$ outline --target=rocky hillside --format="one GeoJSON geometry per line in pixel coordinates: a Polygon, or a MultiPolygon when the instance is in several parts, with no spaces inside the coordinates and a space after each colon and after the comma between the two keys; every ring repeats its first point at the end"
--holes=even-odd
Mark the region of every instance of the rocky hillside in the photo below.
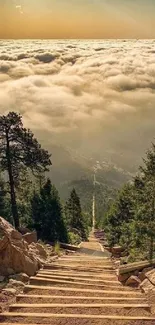
{"type": "Polygon", "coordinates": [[[21,229],[21,232],[17,231],[13,226],[4,219],[0,217],[0,275],[6,277],[16,274],[24,273],[29,276],[33,276],[42,266],[48,259],[49,262],[54,254],[52,246],[47,245],[43,245],[37,241],[37,237],[35,232],[31,233],[26,232],[24,235],[22,235],[23,229],[21,229]]]}

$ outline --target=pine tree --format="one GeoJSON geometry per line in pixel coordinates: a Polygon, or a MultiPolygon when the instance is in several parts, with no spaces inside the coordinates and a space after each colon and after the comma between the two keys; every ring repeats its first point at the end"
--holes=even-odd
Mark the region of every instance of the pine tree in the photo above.
{"type": "Polygon", "coordinates": [[[133,191],[133,185],[129,184],[127,184],[119,191],[118,196],[114,203],[112,205],[108,213],[107,214],[107,218],[106,227],[107,235],[110,245],[111,246],[122,244],[123,244],[124,248],[129,249],[129,243],[131,239],[130,227],[129,226],[132,221],[134,217],[134,211],[133,213],[134,208],[133,191]]]}
{"type": "Polygon", "coordinates": [[[136,224],[139,235],[142,235],[146,243],[146,236],[148,237],[149,241],[149,259],[152,260],[154,251],[155,226],[155,146],[153,143],[151,147],[148,151],[147,151],[145,160],[143,158],[144,164],[144,165],[140,167],[140,171],[141,173],[138,179],[135,180],[135,183],[137,191],[137,203],[138,207],[136,216],[137,216],[136,220],[137,220],[136,224]]]}
{"type": "Polygon", "coordinates": [[[35,229],[37,231],[37,235],[39,239],[42,239],[42,233],[43,227],[42,229],[44,222],[44,217],[43,202],[42,202],[40,194],[34,191],[34,195],[32,196],[31,203],[31,216],[29,224],[29,228],[31,229],[35,229]]]}
{"type": "Polygon", "coordinates": [[[33,226],[36,230],[38,234],[38,237],[44,240],[52,242],[60,241],[63,242],[68,242],[67,230],[66,227],[63,215],[63,211],[60,200],[58,192],[55,187],[50,182],[49,178],[41,190],[39,194],[35,193],[31,203],[32,208],[32,212],[33,226]]]}
{"type": "Polygon", "coordinates": [[[0,177],[0,216],[10,221],[10,218],[8,206],[7,193],[5,184],[4,180],[0,177]]]}
{"type": "Polygon", "coordinates": [[[19,183],[19,177],[21,170],[25,167],[30,170],[35,174],[41,173],[48,170],[47,167],[51,165],[50,156],[46,150],[42,149],[40,145],[37,140],[29,129],[24,129],[22,121],[22,116],[14,112],[10,112],[8,115],[0,117],[0,162],[2,170],[8,173],[9,182],[12,213],[14,221],[15,227],[19,229],[19,218],[16,197],[16,188],[19,183]]]}
{"type": "Polygon", "coordinates": [[[144,161],[144,165],[139,167],[139,175],[134,178],[134,183],[130,187],[126,186],[120,193],[116,201],[115,201],[108,214],[106,229],[109,242],[112,246],[115,244],[120,244],[126,248],[126,252],[131,256],[136,259],[140,254],[141,258],[152,260],[154,256],[155,223],[155,146],[153,143],[151,147],[147,152],[146,157],[143,161],[144,161]]]}
{"type": "Polygon", "coordinates": [[[67,224],[70,230],[75,229],[79,232],[82,239],[86,240],[87,238],[87,236],[86,225],[85,225],[81,207],[80,200],[75,190],[76,189],[73,189],[67,202],[66,201],[65,212],[67,224]]]}

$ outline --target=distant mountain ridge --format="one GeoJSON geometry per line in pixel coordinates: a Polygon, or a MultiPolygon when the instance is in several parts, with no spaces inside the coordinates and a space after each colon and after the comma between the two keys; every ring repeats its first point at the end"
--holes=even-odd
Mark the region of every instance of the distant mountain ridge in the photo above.
{"type": "Polygon", "coordinates": [[[49,151],[52,152],[52,166],[49,175],[53,184],[55,184],[60,194],[61,199],[64,203],[68,197],[71,190],[75,188],[80,198],[83,210],[87,213],[92,214],[92,199],[94,191],[94,187],[93,183],[94,179],[94,171],[96,176],[96,186],[95,190],[96,198],[96,216],[99,221],[105,218],[104,217],[110,202],[116,195],[118,189],[125,183],[131,180],[134,175],[118,166],[114,163],[105,160],[100,161],[82,154],[77,150],[73,150],[72,148],[59,145],[53,143],[50,147],[49,151]]]}
{"type": "Polygon", "coordinates": [[[107,161],[98,161],[93,158],[85,156],[81,154],[76,150],[74,150],[68,147],[59,146],[54,144],[51,148],[52,156],[52,167],[50,171],[50,177],[52,181],[57,187],[60,191],[62,198],[65,199],[68,195],[68,193],[72,186],[74,186],[76,182],[83,182],[87,180],[93,187],[93,176],[95,171],[97,182],[100,184],[108,187],[117,189],[124,183],[132,179],[132,175],[130,172],[126,171],[112,163],[107,161]]]}

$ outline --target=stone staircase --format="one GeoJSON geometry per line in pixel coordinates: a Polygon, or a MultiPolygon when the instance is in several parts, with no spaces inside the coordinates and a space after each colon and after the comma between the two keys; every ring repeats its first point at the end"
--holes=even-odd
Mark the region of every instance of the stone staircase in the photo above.
{"type": "Polygon", "coordinates": [[[35,277],[31,277],[29,285],[25,285],[24,293],[17,296],[16,304],[11,305],[8,312],[0,314],[0,323],[9,325],[12,324],[22,324],[20,325],[30,324],[37,325],[35,324],[70,325],[126,325],[155,325],[155,315],[151,314],[151,309],[144,294],[139,290],[125,287],[117,280],[115,266],[110,258],[103,252],[97,240],[91,235],[89,243],[83,243],[79,251],[72,255],[54,260],[52,264],[45,265],[44,269],[40,270],[35,277]]]}

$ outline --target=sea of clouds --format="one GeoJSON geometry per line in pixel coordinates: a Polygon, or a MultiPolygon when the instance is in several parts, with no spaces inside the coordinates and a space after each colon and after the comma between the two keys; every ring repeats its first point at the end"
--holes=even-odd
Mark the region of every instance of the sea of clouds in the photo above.
{"type": "Polygon", "coordinates": [[[97,152],[103,153],[108,152],[109,156],[117,153],[126,160],[132,155],[134,159],[143,153],[155,136],[155,40],[97,40],[93,41],[53,40],[0,40],[0,114],[15,110],[23,115],[26,126],[30,127],[44,143],[57,142],[90,153],[97,152]]]}

